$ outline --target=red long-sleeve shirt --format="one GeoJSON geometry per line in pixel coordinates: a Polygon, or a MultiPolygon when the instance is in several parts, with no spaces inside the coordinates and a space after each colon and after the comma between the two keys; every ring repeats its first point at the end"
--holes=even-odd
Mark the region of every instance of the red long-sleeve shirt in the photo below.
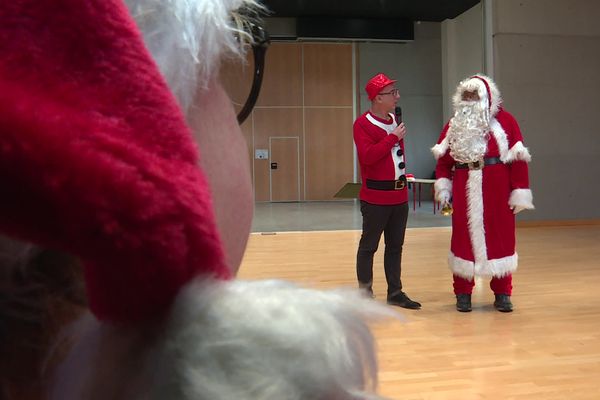
{"type": "Polygon", "coordinates": [[[391,133],[397,125],[395,118],[392,113],[387,121],[380,118],[367,111],[355,120],[353,128],[354,141],[356,145],[360,167],[362,182],[360,193],[360,199],[372,204],[385,205],[401,204],[408,201],[408,194],[406,186],[400,190],[377,190],[367,188],[366,183],[367,179],[392,181],[398,179],[405,174],[405,167],[400,169],[399,164],[405,162],[404,143],[391,133]],[[402,155],[397,155],[398,149],[402,149],[402,155]]]}

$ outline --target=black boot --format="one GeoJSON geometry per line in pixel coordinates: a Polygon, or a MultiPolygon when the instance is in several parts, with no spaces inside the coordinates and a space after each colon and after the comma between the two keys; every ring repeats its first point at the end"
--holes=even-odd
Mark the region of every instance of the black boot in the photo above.
{"type": "Polygon", "coordinates": [[[392,296],[388,296],[387,301],[388,304],[397,306],[409,309],[420,309],[422,305],[418,302],[412,300],[402,291],[392,296]]]}
{"type": "Polygon", "coordinates": [[[510,295],[502,294],[496,294],[495,297],[494,307],[499,311],[502,312],[512,312],[513,310],[513,304],[512,304],[510,299],[510,295]]]}
{"type": "Polygon", "coordinates": [[[471,294],[459,294],[455,296],[457,300],[456,303],[456,307],[459,312],[468,312],[472,311],[471,296],[471,294]]]}

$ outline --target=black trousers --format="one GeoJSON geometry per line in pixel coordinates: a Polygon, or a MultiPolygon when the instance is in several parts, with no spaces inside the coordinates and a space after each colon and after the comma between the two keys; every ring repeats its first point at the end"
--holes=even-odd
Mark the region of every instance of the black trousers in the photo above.
{"type": "Polygon", "coordinates": [[[373,279],[373,257],[377,250],[382,233],[384,234],[385,249],[384,254],[384,268],[388,288],[387,292],[388,296],[393,296],[402,290],[401,275],[401,264],[402,252],[408,215],[408,203],[396,205],[376,205],[361,201],[361,211],[363,219],[362,228],[362,233],[357,254],[357,276],[360,287],[371,288],[373,279]]]}

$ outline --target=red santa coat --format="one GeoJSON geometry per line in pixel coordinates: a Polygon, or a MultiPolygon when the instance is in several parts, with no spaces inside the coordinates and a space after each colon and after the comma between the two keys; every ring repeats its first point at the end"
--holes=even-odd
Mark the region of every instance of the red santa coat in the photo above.
{"type": "Polygon", "coordinates": [[[453,206],[451,250],[449,256],[449,265],[454,274],[471,280],[475,275],[500,277],[515,272],[518,264],[518,256],[515,250],[515,218],[512,207],[533,208],[528,176],[528,163],[531,159],[528,149],[524,146],[521,132],[517,122],[510,113],[498,107],[497,112],[491,119],[490,124],[491,132],[484,157],[499,157],[502,163],[487,165],[481,170],[454,169],[455,161],[451,156],[446,136],[450,123],[446,124],[436,145],[432,150],[437,159],[435,191],[449,190],[452,194],[453,206]]]}
{"type": "Polygon", "coordinates": [[[381,190],[371,189],[366,186],[367,179],[388,181],[397,180],[406,175],[405,167],[400,169],[400,165],[405,165],[404,142],[391,133],[398,125],[394,115],[390,113],[390,119],[384,120],[367,111],[356,120],[353,127],[354,141],[356,145],[362,180],[362,184],[359,196],[361,200],[378,205],[390,205],[401,204],[408,201],[408,192],[406,186],[399,190],[381,190]],[[398,149],[402,149],[402,156],[397,154],[398,149]]]}

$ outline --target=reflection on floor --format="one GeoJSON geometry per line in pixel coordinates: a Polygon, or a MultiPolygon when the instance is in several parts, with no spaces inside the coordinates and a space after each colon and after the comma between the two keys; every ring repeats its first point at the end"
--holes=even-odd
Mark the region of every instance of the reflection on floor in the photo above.
{"type": "MultiPolygon", "coordinates": [[[[255,203],[252,232],[316,231],[339,230],[361,230],[362,218],[360,211],[360,204],[356,199],[346,201],[308,202],[273,203],[255,203]]],[[[433,202],[424,200],[419,208],[417,203],[415,210],[411,201],[408,222],[408,228],[421,227],[451,226],[451,218],[442,216],[437,210],[433,214],[433,202]]]]}

